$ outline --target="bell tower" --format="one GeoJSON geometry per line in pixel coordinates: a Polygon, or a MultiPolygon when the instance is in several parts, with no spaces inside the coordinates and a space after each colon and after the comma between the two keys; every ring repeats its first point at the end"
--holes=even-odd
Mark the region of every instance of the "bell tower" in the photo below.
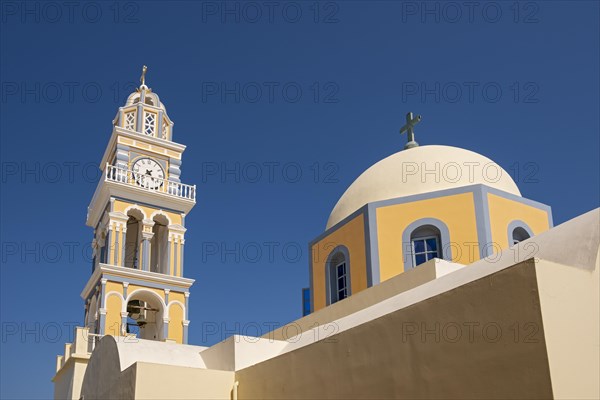
{"type": "Polygon", "coordinates": [[[89,206],[86,224],[94,229],[92,273],[81,295],[85,303],[85,324],[93,334],[117,336],[135,334],[138,338],[187,343],[189,290],[194,281],[184,277],[185,217],[195,205],[196,187],[180,181],[182,155],[186,146],[173,141],[173,123],[158,96],[145,83],[146,66],[144,66],[139,88],[127,98],[126,104],[120,108],[113,122],[112,133],[100,165],[103,174],[89,206]]]}

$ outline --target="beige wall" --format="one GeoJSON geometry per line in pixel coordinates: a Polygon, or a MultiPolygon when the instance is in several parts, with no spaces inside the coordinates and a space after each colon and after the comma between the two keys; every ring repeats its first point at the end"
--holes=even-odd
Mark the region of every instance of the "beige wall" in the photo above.
{"type": "Polygon", "coordinates": [[[318,326],[329,324],[338,319],[346,316],[370,306],[378,303],[390,297],[398,294],[432,280],[437,277],[436,268],[436,260],[431,260],[415,268],[410,270],[403,274],[395,276],[386,281],[355,294],[342,301],[333,304],[283,326],[264,335],[263,338],[278,340],[287,340],[300,333],[304,333],[318,326]]]}
{"type": "Polygon", "coordinates": [[[542,260],[536,266],[538,281],[540,301],[546,337],[554,397],[558,399],[600,399],[600,368],[599,363],[600,335],[599,322],[600,310],[598,260],[596,258],[596,269],[589,270],[570,267],[542,260]]]}
{"type": "Polygon", "coordinates": [[[229,371],[206,370],[194,368],[178,367],[156,364],[138,362],[132,367],[136,367],[135,399],[230,399],[234,381],[234,373],[229,371]]]}
{"type": "Polygon", "coordinates": [[[240,399],[322,398],[474,398],[552,398],[552,390],[534,266],[533,262],[525,262],[333,336],[330,341],[321,341],[237,372],[240,399]],[[456,325],[461,328],[461,337],[456,340],[456,325]],[[427,334],[426,329],[439,333],[439,340],[432,333],[427,334]],[[469,326],[473,327],[473,340],[469,336],[469,326]],[[500,336],[496,339],[497,326],[502,330],[500,336]],[[531,325],[535,328],[535,335],[528,330],[531,325]],[[409,334],[416,328],[418,333],[409,334]]]}
{"type": "Polygon", "coordinates": [[[54,379],[54,399],[61,399],[78,400],[80,397],[80,390],[82,385],[85,372],[87,365],[87,360],[82,360],[72,359],[70,361],[71,365],[65,365],[61,371],[54,379]]]}

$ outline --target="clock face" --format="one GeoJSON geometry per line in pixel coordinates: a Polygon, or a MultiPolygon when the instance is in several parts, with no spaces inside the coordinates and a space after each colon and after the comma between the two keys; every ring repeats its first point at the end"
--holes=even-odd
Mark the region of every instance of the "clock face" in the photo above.
{"type": "Polygon", "coordinates": [[[158,162],[150,158],[139,158],[133,165],[134,178],[137,184],[143,187],[156,190],[163,186],[163,181],[165,177],[164,171],[158,162]]]}

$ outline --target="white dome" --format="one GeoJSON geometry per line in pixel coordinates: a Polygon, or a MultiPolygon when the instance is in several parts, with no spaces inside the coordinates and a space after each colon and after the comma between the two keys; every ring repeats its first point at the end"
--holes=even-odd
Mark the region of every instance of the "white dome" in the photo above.
{"type": "Polygon", "coordinates": [[[359,176],[350,186],[339,200],[330,215],[327,225],[327,230],[367,203],[454,188],[463,187],[476,184],[482,184],[516,195],[521,195],[517,186],[509,174],[495,162],[477,153],[463,149],[449,146],[433,145],[412,148],[398,152],[376,163],[359,176]]]}

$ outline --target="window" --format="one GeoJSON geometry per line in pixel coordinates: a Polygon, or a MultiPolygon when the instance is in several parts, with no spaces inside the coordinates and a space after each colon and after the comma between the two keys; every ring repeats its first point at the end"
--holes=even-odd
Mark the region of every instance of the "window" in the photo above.
{"type": "Polygon", "coordinates": [[[146,114],[145,112],[144,129],[144,133],[149,136],[154,136],[155,128],[156,115],[154,113],[148,112],[146,114]]]}
{"type": "Polygon", "coordinates": [[[310,289],[308,288],[303,288],[302,291],[302,302],[303,314],[301,315],[305,316],[309,315],[311,311],[310,298],[310,289]]]}
{"type": "Polygon", "coordinates": [[[434,258],[441,258],[440,239],[440,233],[438,229],[431,225],[427,225],[415,229],[411,235],[411,247],[413,266],[415,267],[425,262],[434,258]]]}
{"type": "Polygon", "coordinates": [[[337,301],[344,299],[348,296],[347,273],[347,269],[346,262],[343,262],[335,266],[336,293],[335,294],[337,301]]]}
{"type": "Polygon", "coordinates": [[[125,121],[124,128],[130,130],[135,130],[135,121],[136,115],[134,111],[133,111],[125,114],[125,121]]]}
{"type": "Polygon", "coordinates": [[[530,234],[527,231],[527,230],[522,227],[516,227],[512,232],[512,244],[510,245],[515,245],[521,242],[530,238],[530,234]]]}
{"type": "Polygon", "coordinates": [[[349,283],[350,279],[347,257],[342,251],[338,251],[330,258],[329,265],[329,305],[344,299],[350,295],[350,287],[349,283]]]}

